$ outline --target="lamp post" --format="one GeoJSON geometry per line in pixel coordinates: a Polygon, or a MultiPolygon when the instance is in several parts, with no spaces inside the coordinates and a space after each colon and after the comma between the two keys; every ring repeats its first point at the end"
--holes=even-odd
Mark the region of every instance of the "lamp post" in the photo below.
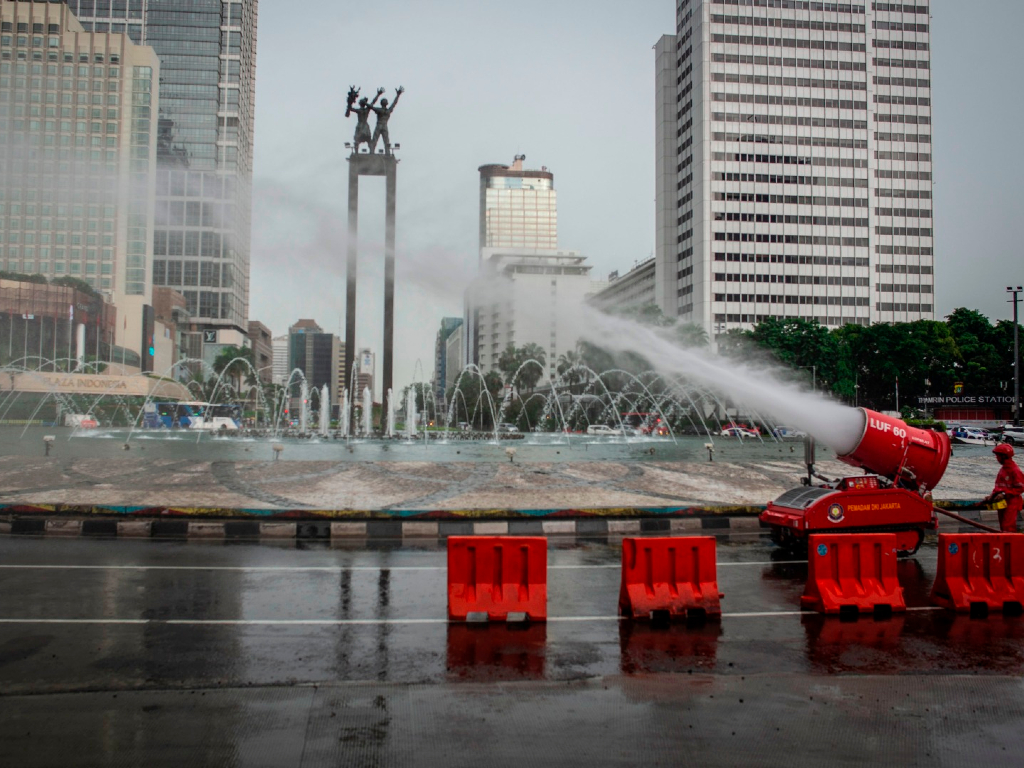
{"type": "Polygon", "coordinates": [[[812,365],[808,366],[801,366],[802,369],[808,369],[812,370],[812,391],[816,391],[816,365],[812,365]]]}
{"type": "Polygon", "coordinates": [[[1013,422],[1014,426],[1020,426],[1020,369],[1018,310],[1020,300],[1019,295],[1024,289],[1020,286],[1013,287],[1007,286],[1006,291],[1012,294],[1013,312],[1014,347],[1013,352],[1014,392],[1013,422]]]}

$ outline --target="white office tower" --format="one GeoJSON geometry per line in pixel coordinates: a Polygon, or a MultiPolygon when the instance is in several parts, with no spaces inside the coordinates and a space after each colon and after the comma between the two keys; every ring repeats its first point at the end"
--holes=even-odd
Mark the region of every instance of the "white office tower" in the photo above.
{"type": "Polygon", "coordinates": [[[665,314],[704,324],[712,336],[771,317],[814,318],[829,326],[934,319],[929,4],[808,2],[804,0],[680,0],[675,35],[663,37],[656,47],[657,184],[656,299],[665,314]]]}

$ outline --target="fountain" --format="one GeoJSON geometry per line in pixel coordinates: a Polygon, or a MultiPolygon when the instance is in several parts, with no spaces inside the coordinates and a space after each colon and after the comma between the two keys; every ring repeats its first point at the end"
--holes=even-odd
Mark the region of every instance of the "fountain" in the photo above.
{"type": "Polygon", "coordinates": [[[366,437],[371,437],[373,433],[372,396],[370,389],[367,386],[363,391],[363,435],[366,437]]]}
{"type": "Polygon", "coordinates": [[[304,435],[307,433],[308,421],[308,407],[309,389],[307,381],[303,377],[300,387],[300,412],[299,429],[301,434],[304,435]]]}
{"type": "Polygon", "coordinates": [[[319,413],[319,432],[320,436],[325,438],[329,436],[330,424],[330,413],[331,411],[329,389],[325,382],[320,392],[319,413]]]}
{"type": "Polygon", "coordinates": [[[383,436],[390,438],[394,436],[395,430],[395,409],[393,399],[393,391],[389,388],[387,391],[386,403],[387,401],[386,426],[383,436]]]}
{"type": "Polygon", "coordinates": [[[407,393],[406,402],[405,434],[408,439],[412,439],[416,437],[416,423],[417,419],[416,406],[416,395],[413,387],[410,387],[407,393]]]}

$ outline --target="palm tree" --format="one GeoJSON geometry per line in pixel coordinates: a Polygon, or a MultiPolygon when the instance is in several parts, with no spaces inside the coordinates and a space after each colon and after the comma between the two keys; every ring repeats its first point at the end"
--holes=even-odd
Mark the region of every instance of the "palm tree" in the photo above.
{"type": "Polygon", "coordinates": [[[570,350],[559,356],[556,365],[556,372],[562,381],[567,384],[571,394],[577,384],[585,384],[589,377],[584,368],[583,357],[578,344],[576,350],[570,350]]]}
{"type": "Polygon", "coordinates": [[[698,347],[707,347],[709,344],[709,339],[707,331],[701,324],[693,322],[677,323],[674,329],[675,335],[681,346],[685,348],[698,347]]]}
{"type": "Polygon", "coordinates": [[[526,366],[520,373],[519,382],[526,391],[531,392],[543,375],[546,362],[546,354],[544,349],[538,344],[531,342],[520,348],[519,353],[521,364],[531,360],[536,361],[537,365],[526,366]]]}
{"type": "Polygon", "coordinates": [[[244,376],[247,386],[254,386],[256,381],[253,350],[248,347],[227,346],[219,352],[213,363],[213,370],[219,374],[226,375],[231,381],[236,393],[241,389],[241,381],[244,376]]]}

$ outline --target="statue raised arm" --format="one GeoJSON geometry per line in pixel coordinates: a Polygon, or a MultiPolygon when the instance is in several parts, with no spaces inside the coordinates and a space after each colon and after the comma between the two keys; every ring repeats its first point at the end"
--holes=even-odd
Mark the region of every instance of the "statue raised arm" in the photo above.
{"type": "MultiPolygon", "coordinates": [[[[396,95],[393,103],[389,106],[387,99],[382,99],[380,107],[374,107],[373,112],[377,115],[377,120],[370,145],[370,150],[371,154],[375,152],[377,143],[381,137],[384,141],[385,154],[391,155],[391,145],[389,137],[388,122],[391,114],[397,105],[401,95],[404,91],[404,87],[401,86],[396,89],[396,95]]],[[[379,92],[384,90],[379,88],[379,92]]]]}
{"type": "Polygon", "coordinates": [[[364,97],[359,100],[356,107],[356,100],[360,90],[353,85],[348,92],[346,113],[346,117],[353,113],[358,117],[353,140],[353,152],[358,154],[360,145],[364,143],[370,145],[372,137],[368,120],[369,114],[375,107],[377,101],[384,92],[384,88],[379,88],[372,101],[364,97]]]}

